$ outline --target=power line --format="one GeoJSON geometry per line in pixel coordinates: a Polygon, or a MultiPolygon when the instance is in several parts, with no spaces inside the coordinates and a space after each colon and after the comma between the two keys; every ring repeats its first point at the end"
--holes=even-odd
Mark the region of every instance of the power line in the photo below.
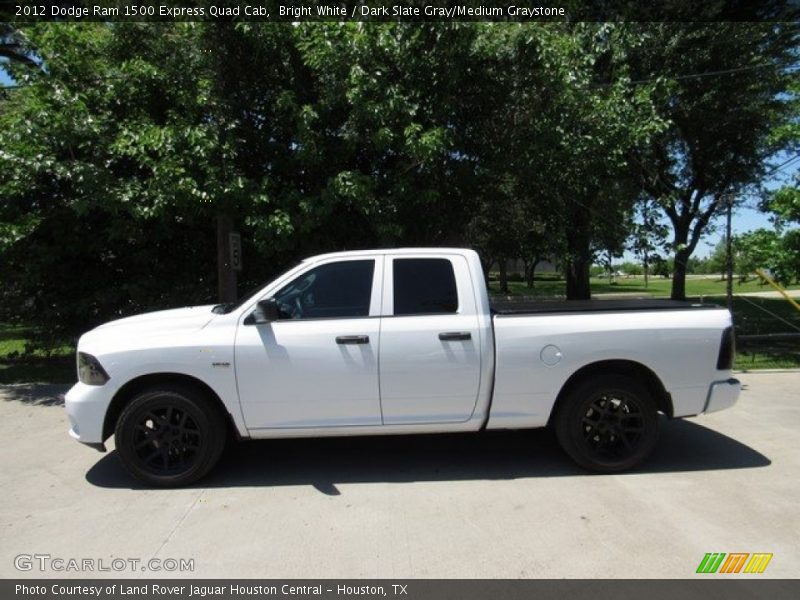
{"type": "MultiPolygon", "coordinates": [[[[691,79],[730,74],[751,70],[776,66],[772,63],[762,63],[764,64],[752,65],[729,69],[697,73],[671,77],[670,79],[681,80],[691,79]]],[[[782,68],[785,70],[794,69],[800,67],[800,63],[793,63],[782,68]]],[[[642,80],[632,81],[631,84],[649,83],[657,80],[655,79],[651,79],[649,80],[642,80]]]]}
{"type": "MultiPolygon", "coordinates": [[[[683,80],[717,76],[776,66],[772,63],[764,63],[760,64],[744,66],[728,69],[673,76],[662,76],[653,78],[628,81],[628,85],[641,85],[655,82],[663,78],[674,80],[683,80]]],[[[32,86],[52,83],[52,81],[36,81],[23,85],[12,85],[0,86],[0,90],[5,89],[19,89],[32,86]]],[[[101,83],[108,80],[116,80],[126,78],[129,76],[122,74],[99,77],[91,81],[91,83],[101,83]]],[[[780,68],[785,71],[800,68],[800,62],[796,62],[780,68]]],[[[598,83],[592,84],[588,87],[608,87],[618,82],[610,82],[608,83],[598,83]]],[[[77,80],[58,82],[68,84],[77,82],[77,80]]]]}
{"type": "MultiPolygon", "coordinates": [[[[657,77],[646,79],[633,80],[627,83],[630,85],[642,85],[656,82],[663,78],[670,80],[683,80],[725,75],[746,71],[777,66],[772,63],[764,63],[760,64],[744,66],[735,68],[682,75],[669,76],[665,75],[657,77]]],[[[800,68],[800,62],[796,62],[779,68],[787,72],[795,69],[800,68]]],[[[587,87],[608,87],[614,85],[619,82],[609,82],[607,83],[593,83],[587,87]]]]}
{"type": "Polygon", "coordinates": [[[800,159],[800,155],[796,155],[777,166],[765,173],[765,176],[769,176],[773,174],[784,170],[791,163],[799,159],[800,159]]]}

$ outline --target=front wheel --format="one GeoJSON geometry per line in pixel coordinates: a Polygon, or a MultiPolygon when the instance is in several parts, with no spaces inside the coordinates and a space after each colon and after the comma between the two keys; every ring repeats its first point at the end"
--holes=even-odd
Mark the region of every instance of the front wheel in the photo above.
{"type": "Polygon", "coordinates": [[[207,397],[195,390],[178,386],[159,386],[144,391],[135,396],[125,408],[117,421],[115,432],[115,444],[123,464],[132,475],[146,484],[161,487],[174,487],[190,484],[207,474],[219,459],[224,447],[226,432],[224,420],[220,410],[207,397]]]}
{"type": "Polygon", "coordinates": [[[579,465],[591,471],[607,473],[628,470],[642,463],[654,449],[658,438],[658,413],[655,400],[642,383],[628,376],[608,374],[589,379],[572,389],[559,407],[555,417],[555,431],[562,448],[579,465]]]}

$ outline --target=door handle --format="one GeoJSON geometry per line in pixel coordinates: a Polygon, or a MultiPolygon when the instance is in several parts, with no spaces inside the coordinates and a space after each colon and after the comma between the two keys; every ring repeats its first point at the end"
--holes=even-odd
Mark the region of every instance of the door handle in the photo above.
{"type": "Polygon", "coordinates": [[[443,332],[438,334],[439,339],[443,341],[463,341],[471,339],[471,332],[443,332]]]}
{"type": "Polygon", "coordinates": [[[350,335],[348,336],[336,336],[336,344],[369,344],[369,336],[365,335],[350,335]]]}

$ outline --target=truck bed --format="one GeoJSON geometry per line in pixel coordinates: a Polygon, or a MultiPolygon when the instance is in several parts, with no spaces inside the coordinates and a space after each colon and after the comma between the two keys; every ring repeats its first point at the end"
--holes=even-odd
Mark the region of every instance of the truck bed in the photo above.
{"type": "Polygon", "coordinates": [[[562,313],[574,313],[648,311],[702,309],[717,309],[722,308],[715,304],[646,298],[603,300],[547,300],[533,301],[490,298],[492,314],[504,316],[562,313]]]}

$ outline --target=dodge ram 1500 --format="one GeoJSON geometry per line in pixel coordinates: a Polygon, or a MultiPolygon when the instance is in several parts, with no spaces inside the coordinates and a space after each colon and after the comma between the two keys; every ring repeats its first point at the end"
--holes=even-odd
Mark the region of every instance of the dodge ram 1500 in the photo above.
{"type": "Polygon", "coordinates": [[[97,327],[81,337],[77,349],[78,383],[67,393],[65,405],[74,439],[100,449],[113,433],[120,459],[133,475],[153,486],[187,485],[208,473],[218,460],[227,436],[269,438],[458,432],[552,426],[563,450],[583,468],[610,473],[631,468],[642,462],[656,445],[660,412],[671,418],[709,413],[735,404],[741,384],[731,377],[734,343],[730,312],[714,306],[654,300],[567,302],[491,306],[479,257],[472,250],[436,248],[345,252],[311,257],[236,304],[182,308],[124,318],[97,327]]]}

